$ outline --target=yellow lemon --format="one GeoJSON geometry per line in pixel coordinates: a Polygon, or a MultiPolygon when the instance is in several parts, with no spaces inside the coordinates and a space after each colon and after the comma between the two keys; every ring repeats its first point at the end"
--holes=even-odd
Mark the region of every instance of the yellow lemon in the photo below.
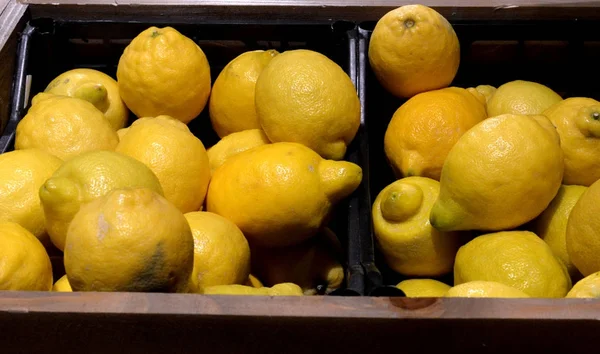
{"type": "Polygon", "coordinates": [[[44,247],[38,239],[30,232],[18,224],[13,222],[0,221],[0,290],[20,290],[47,291],[51,290],[53,281],[52,266],[49,258],[44,247]]]}
{"type": "Polygon", "coordinates": [[[42,186],[38,191],[45,216],[46,228],[52,242],[58,249],[63,250],[69,224],[82,205],[89,202],[98,197],[105,195],[113,189],[129,187],[147,187],[162,195],[162,189],[156,176],[142,163],[130,157],[111,151],[97,151],[83,154],[64,163],[55,172],[42,186]]]}
{"type": "Polygon", "coordinates": [[[117,78],[120,94],[127,107],[138,117],[154,117],[160,115],[168,115],[186,123],[197,117],[206,105],[210,92],[211,86],[210,67],[204,52],[196,43],[171,27],[158,28],[151,27],[137,35],[125,49],[119,61],[117,69],[117,78]]]}
{"type": "Polygon", "coordinates": [[[118,142],[117,134],[103,114],[89,102],[78,98],[41,93],[33,98],[31,107],[16,127],[15,150],[34,148],[38,148],[46,151],[64,160],[74,157],[84,152],[100,150],[113,150],[118,142]]]}
{"type": "Polygon", "coordinates": [[[254,275],[250,274],[248,278],[248,279],[244,285],[250,286],[256,288],[260,288],[264,287],[264,286],[260,280],[256,277],[254,275]]]}
{"type": "Polygon", "coordinates": [[[497,90],[494,86],[488,85],[479,85],[475,87],[476,91],[483,95],[486,101],[486,105],[497,90]]]}
{"type": "Polygon", "coordinates": [[[439,193],[439,182],[429,178],[416,176],[401,179],[389,185],[381,191],[375,200],[372,208],[373,228],[377,244],[384,256],[386,263],[395,271],[401,274],[411,276],[438,276],[451,271],[455,256],[460,244],[459,234],[441,232],[432,227],[429,221],[429,215],[431,208],[439,193]]]}
{"type": "Polygon", "coordinates": [[[583,186],[569,185],[562,185],[557,194],[546,210],[531,223],[531,230],[544,240],[550,247],[555,255],[563,262],[572,278],[579,276],[579,272],[571,261],[567,251],[566,240],[567,222],[570,214],[577,201],[587,188],[583,186]]]}
{"type": "Polygon", "coordinates": [[[270,142],[262,130],[258,129],[251,129],[233,133],[226,136],[213,146],[207,150],[208,157],[210,166],[211,174],[226,161],[229,157],[258,146],[269,144],[270,142]]]}
{"type": "Polygon", "coordinates": [[[439,281],[431,279],[411,279],[402,281],[395,286],[403,291],[407,297],[441,297],[445,295],[451,287],[448,285],[439,281]]]}
{"type": "Polygon", "coordinates": [[[454,281],[456,285],[473,281],[492,281],[501,283],[520,290],[533,297],[542,297],[553,298],[564,297],[571,287],[571,280],[565,267],[559,259],[555,257],[549,246],[534,233],[527,231],[505,231],[479,236],[460,248],[456,256],[454,268],[454,281]]]}
{"type": "Polygon", "coordinates": [[[391,93],[399,97],[410,97],[418,93],[446,87],[451,83],[457,72],[460,60],[460,48],[457,36],[449,22],[436,11],[429,7],[422,5],[404,5],[385,14],[377,23],[370,38],[368,54],[371,67],[380,83],[391,93]]]}
{"type": "Polygon", "coordinates": [[[520,290],[497,282],[489,281],[473,281],[465,283],[452,287],[445,295],[445,297],[455,297],[478,298],[528,298],[530,296],[520,290]]]}
{"type": "Polygon", "coordinates": [[[127,122],[129,111],[121,99],[117,82],[109,76],[97,70],[83,68],[70,70],[59,75],[49,83],[44,92],[78,98],[85,100],[91,103],[102,112],[111,125],[114,130],[123,128],[127,122]]]}
{"type": "Polygon", "coordinates": [[[600,102],[590,98],[568,98],[552,106],[543,113],[549,118],[556,127],[559,134],[565,158],[563,184],[574,184],[588,186],[600,179],[600,102]]]}
{"type": "Polygon", "coordinates": [[[52,291],[57,292],[71,292],[73,291],[70,285],[66,274],[65,273],[60,279],[55,282],[52,288],[52,291]]]}
{"type": "Polygon", "coordinates": [[[186,292],[192,270],[194,257],[194,242],[190,228],[183,214],[172,204],[157,193],[147,188],[132,188],[128,189],[116,189],[82,207],[72,221],[68,231],[64,254],[64,263],[69,282],[74,291],[120,291],[143,292],[186,292]]]}
{"type": "Polygon", "coordinates": [[[600,272],[597,272],[590,275],[576,283],[566,296],[568,298],[600,298],[600,272]]]}
{"type": "Polygon", "coordinates": [[[558,94],[549,88],[541,84],[533,82],[520,80],[515,80],[499,86],[487,103],[487,112],[490,117],[505,114],[539,115],[554,104],[562,100],[558,94]]]}
{"type": "Polygon", "coordinates": [[[423,176],[439,180],[443,163],[451,148],[466,131],[487,117],[484,105],[465,89],[451,87],[418,94],[407,101],[395,112],[386,130],[384,141],[385,153],[395,172],[398,177],[409,176],[423,176]]]}
{"type": "Polygon", "coordinates": [[[192,275],[192,281],[196,282],[200,289],[210,286],[217,285],[244,284],[249,279],[250,265],[250,250],[247,240],[237,226],[230,221],[216,214],[208,212],[191,212],[184,215],[189,223],[194,239],[194,267],[192,275]]]}
{"type": "Polygon", "coordinates": [[[291,50],[275,56],[263,71],[256,82],[255,103],[260,125],[271,142],[294,142],[304,144],[325,158],[338,160],[343,158],[348,144],[354,139],[360,124],[360,104],[356,90],[350,78],[339,65],[320,53],[308,50],[291,50]]]}
{"type": "Polygon", "coordinates": [[[567,252],[572,262],[579,271],[585,276],[600,271],[600,238],[600,218],[597,217],[600,212],[600,206],[598,202],[600,197],[600,181],[597,181],[588,188],[581,196],[573,208],[569,217],[567,224],[566,240],[567,252]]]}
{"type": "Polygon", "coordinates": [[[283,283],[275,285],[271,288],[267,287],[258,288],[242,285],[220,285],[208,287],[204,290],[204,294],[209,295],[239,295],[262,296],[303,296],[302,290],[298,285],[291,283],[283,283]]]}
{"type": "Polygon", "coordinates": [[[215,81],[209,100],[209,112],[213,130],[222,138],[232,133],[247,130],[260,128],[255,106],[255,88],[258,77],[274,56],[279,53],[275,50],[256,50],[243,53],[235,58],[225,66],[215,81]]]}
{"type": "Polygon", "coordinates": [[[11,221],[21,225],[43,242],[47,240],[43,210],[40,204],[39,190],[42,185],[59,167],[63,163],[60,159],[42,150],[36,149],[27,149],[8,152],[0,155],[0,221],[11,221]]]}
{"type": "Polygon", "coordinates": [[[342,253],[341,246],[335,234],[330,230],[325,228],[316,236],[300,244],[286,247],[271,248],[251,246],[252,260],[252,272],[258,275],[267,286],[290,282],[296,284],[302,288],[305,295],[327,294],[340,287],[344,280],[344,270],[341,264],[342,253]]]}
{"type": "Polygon", "coordinates": [[[303,145],[295,143],[275,143],[257,147],[231,157],[213,175],[209,188],[207,200],[207,210],[228,218],[238,226],[251,243],[266,246],[288,246],[300,243],[316,234],[323,224],[333,205],[353,192],[362,181],[362,169],[351,162],[341,161],[325,160],[316,153],[303,145]]]}
{"type": "Polygon", "coordinates": [[[486,119],[465,133],[452,148],[443,165],[440,182],[440,194],[431,211],[430,220],[433,227],[443,231],[478,229],[483,230],[504,230],[514,228],[535,218],[549,205],[560,187],[563,174],[563,156],[557,132],[548,119],[543,116],[512,115],[508,114],[486,119]]]}
{"type": "Polygon", "coordinates": [[[186,125],[168,116],[159,116],[155,118],[141,118],[134,122],[122,136],[116,151],[135,158],[148,166],[157,176],[164,191],[164,196],[184,213],[200,210],[205,198],[210,178],[210,170],[208,157],[204,146],[200,140],[192,134],[186,125]]]}

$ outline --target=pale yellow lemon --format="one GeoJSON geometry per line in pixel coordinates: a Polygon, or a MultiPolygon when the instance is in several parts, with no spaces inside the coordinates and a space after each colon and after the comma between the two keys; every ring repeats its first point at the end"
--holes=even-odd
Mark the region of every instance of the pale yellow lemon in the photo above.
{"type": "Polygon", "coordinates": [[[600,298],[600,272],[596,272],[588,276],[576,283],[566,296],[568,298],[600,298]]]}
{"type": "Polygon", "coordinates": [[[547,109],[563,99],[558,94],[551,89],[541,84],[535,82],[520,80],[516,80],[504,84],[498,87],[487,103],[487,112],[490,117],[505,114],[514,114],[537,115],[541,114],[547,109]]]}
{"type": "Polygon", "coordinates": [[[522,291],[498,282],[488,281],[473,281],[465,283],[452,287],[445,295],[445,297],[455,297],[478,298],[527,298],[531,297],[522,291]]]}

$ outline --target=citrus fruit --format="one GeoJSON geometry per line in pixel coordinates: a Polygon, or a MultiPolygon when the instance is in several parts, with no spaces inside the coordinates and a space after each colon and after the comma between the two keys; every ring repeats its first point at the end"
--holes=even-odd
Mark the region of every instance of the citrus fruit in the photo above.
{"type": "Polygon", "coordinates": [[[150,27],[135,37],[125,49],[119,61],[117,69],[117,79],[121,97],[129,109],[138,117],[153,117],[161,115],[168,115],[186,123],[197,117],[206,105],[211,89],[210,67],[206,57],[201,48],[192,40],[171,27],[158,28],[150,27]]]}
{"type": "Polygon", "coordinates": [[[349,76],[334,62],[322,54],[308,50],[291,50],[275,56],[263,71],[256,82],[255,103],[260,125],[271,142],[294,142],[304,144],[325,158],[338,160],[344,157],[347,145],[352,141],[358,130],[360,123],[360,104],[356,90],[349,76]]]}
{"type": "Polygon", "coordinates": [[[384,15],[377,23],[371,35],[368,52],[369,61],[372,69],[381,85],[395,96],[408,98],[418,93],[446,87],[452,82],[458,70],[460,59],[460,48],[457,36],[449,22],[436,11],[429,7],[422,5],[405,5],[391,11],[384,15]]]}
{"type": "Polygon", "coordinates": [[[533,82],[520,80],[515,80],[499,86],[487,103],[487,112],[490,117],[505,114],[513,114],[536,115],[542,114],[545,110],[563,99],[558,94],[549,88],[541,84],[533,82]]]}
{"type": "Polygon", "coordinates": [[[460,242],[458,233],[445,233],[433,228],[429,221],[429,215],[431,208],[439,193],[439,182],[425,177],[414,176],[401,179],[394,182],[383,189],[376,198],[372,208],[373,228],[377,244],[390,268],[401,274],[411,276],[438,276],[451,271],[460,242]]]}
{"type": "Polygon", "coordinates": [[[99,71],[92,69],[81,68],[67,71],[58,76],[49,83],[44,92],[78,98],[85,100],[91,103],[102,112],[111,125],[114,131],[124,127],[127,122],[129,111],[121,99],[117,82],[109,76],[99,71]]]}
{"type": "Polygon", "coordinates": [[[600,181],[597,181],[588,188],[581,196],[573,208],[569,217],[567,224],[566,240],[567,252],[572,262],[579,271],[585,276],[600,271],[600,259],[597,254],[600,254],[600,218],[597,217],[600,210],[598,201],[600,197],[600,181]]]}
{"type": "Polygon", "coordinates": [[[167,116],[159,116],[155,118],[141,118],[135,121],[122,136],[120,141],[115,151],[131,156],[147,165],[155,174],[158,178],[164,191],[164,196],[184,213],[199,210],[204,202],[210,178],[210,169],[207,153],[201,141],[193,135],[185,124],[167,116]]]}
{"type": "Polygon", "coordinates": [[[448,285],[439,281],[431,279],[411,279],[402,281],[395,286],[403,291],[407,297],[441,297],[445,295],[451,287],[448,285]]]}
{"type": "Polygon", "coordinates": [[[64,163],[54,173],[39,189],[39,195],[44,212],[47,231],[53,244],[60,250],[64,250],[65,239],[70,222],[83,204],[87,203],[98,197],[105,195],[113,189],[128,187],[147,187],[162,195],[162,189],[156,176],[142,163],[130,157],[111,151],[96,151],[83,154],[64,163]]]}
{"type": "Polygon", "coordinates": [[[481,121],[486,118],[485,106],[466,90],[461,88],[451,87],[418,94],[407,101],[395,112],[386,130],[384,141],[385,153],[395,172],[398,177],[413,176],[423,176],[439,180],[444,161],[450,150],[462,134],[481,121]]]}
{"type": "Polygon", "coordinates": [[[59,292],[72,292],[72,289],[70,285],[67,277],[65,273],[60,279],[55,282],[52,288],[52,291],[59,292]]]}
{"type": "Polygon", "coordinates": [[[262,130],[258,129],[251,129],[233,133],[226,136],[217,143],[207,150],[208,157],[210,166],[211,174],[226,161],[229,157],[258,146],[269,144],[270,142],[262,130]]]}
{"type": "Polygon", "coordinates": [[[563,172],[563,155],[560,146],[558,134],[548,119],[543,116],[512,115],[508,114],[486,119],[475,126],[463,135],[451,149],[443,165],[440,182],[440,194],[431,211],[430,220],[433,227],[443,231],[466,230],[474,229],[485,230],[505,230],[514,228],[527,222],[538,216],[550,203],[560,188],[563,172]]]}
{"type": "Polygon", "coordinates": [[[62,160],[66,160],[88,151],[105,150],[113,150],[118,142],[117,134],[103,114],[89,102],[82,99],[44,93],[40,93],[33,98],[31,107],[16,127],[15,150],[38,148],[46,151],[62,160]]]}
{"type": "Polygon", "coordinates": [[[276,50],[255,50],[242,53],[225,66],[215,81],[211,93],[209,101],[209,112],[213,130],[222,138],[232,133],[252,129],[260,129],[260,125],[255,108],[255,88],[257,79],[263,70],[278,53],[276,50]]]}
{"type": "Polygon", "coordinates": [[[566,296],[568,298],[600,298],[600,272],[596,272],[588,276],[576,283],[566,296]]]}
{"type": "Polygon", "coordinates": [[[555,257],[549,246],[534,233],[527,231],[505,231],[479,236],[461,247],[457,253],[454,268],[454,281],[456,285],[473,281],[491,281],[500,283],[520,290],[532,297],[540,297],[553,298],[564,297],[571,287],[571,281],[566,268],[559,259],[555,257]]]}
{"type": "Polygon", "coordinates": [[[256,277],[254,275],[250,274],[248,278],[248,279],[244,285],[250,286],[256,288],[260,288],[264,287],[264,286],[260,280],[256,277]]]}
{"type": "Polygon", "coordinates": [[[504,284],[492,281],[472,281],[452,287],[445,295],[445,297],[455,297],[478,298],[526,298],[531,297],[522,291],[504,284]]]}
{"type": "Polygon", "coordinates": [[[284,283],[275,285],[272,288],[266,287],[257,288],[243,285],[220,285],[208,287],[204,290],[204,294],[209,295],[239,295],[262,296],[303,296],[302,290],[298,285],[291,283],[284,283]]]}
{"type": "Polygon", "coordinates": [[[157,193],[147,188],[129,188],[127,189],[116,189],[82,207],[71,222],[66,240],[64,256],[65,271],[73,291],[119,291],[142,292],[186,292],[193,266],[194,244],[190,228],[183,214],[172,204],[157,193]]]}
{"type": "Polygon", "coordinates": [[[316,153],[303,145],[295,143],[275,143],[257,147],[231,157],[214,173],[209,188],[207,200],[207,210],[228,218],[238,226],[251,243],[264,246],[289,246],[300,243],[316,234],[323,224],[333,205],[353,192],[362,180],[362,169],[353,163],[342,161],[325,160],[316,153]]]}

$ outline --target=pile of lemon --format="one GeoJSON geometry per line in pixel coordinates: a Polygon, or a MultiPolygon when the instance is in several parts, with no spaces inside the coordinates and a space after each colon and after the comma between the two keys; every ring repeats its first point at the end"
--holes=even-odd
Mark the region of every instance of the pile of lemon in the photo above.
{"type": "Polygon", "coordinates": [[[139,34],[122,52],[115,79],[93,69],[73,69],[58,76],[33,98],[29,110],[17,126],[14,151],[0,155],[0,290],[182,292],[213,294],[298,295],[331,292],[345,282],[340,245],[336,235],[326,227],[335,205],[353,192],[363,180],[361,167],[343,160],[347,147],[359,129],[360,105],[355,87],[346,73],[326,56],[310,50],[273,51],[247,51],[231,61],[212,84],[208,59],[196,43],[174,29],[151,27],[139,34]],[[213,128],[222,139],[208,150],[186,125],[207,107],[213,128]],[[54,280],[49,253],[64,259],[65,276],[54,280]],[[137,118],[130,125],[130,110],[137,118]]]}
{"type": "Polygon", "coordinates": [[[386,130],[384,139],[385,155],[398,179],[379,192],[372,209],[373,224],[378,246],[388,267],[408,279],[396,285],[409,296],[522,297],[600,297],[600,103],[592,98],[578,97],[563,98],[551,89],[538,83],[518,80],[505,83],[497,88],[487,85],[468,88],[448,87],[456,75],[460,60],[459,41],[450,23],[434,9],[420,5],[407,5],[391,11],[380,19],[373,31],[368,52],[371,67],[381,85],[391,93],[406,100],[395,112],[386,130]],[[436,280],[451,273],[454,283],[449,285],[436,280]]]}

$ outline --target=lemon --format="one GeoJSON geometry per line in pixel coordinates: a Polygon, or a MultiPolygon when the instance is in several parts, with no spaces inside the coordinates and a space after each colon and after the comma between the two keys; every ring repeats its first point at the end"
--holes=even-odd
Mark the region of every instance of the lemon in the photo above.
{"type": "Polygon", "coordinates": [[[262,296],[303,296],[302,290],[298,285],[291,283],[283,283],[275,285],[271,288],[267,287],[257,288],[249,286],[239,285],[221,285],[208,287],[204,290],[204,294],[209,295],[239,295],[262,296]]]}
{"type": "Polygon", "coordinates": [[[122,136],[116,151],[135,158],[148,166],[157,176],[164,191],[164,196],[184,213],[200,210],[205,198],[210,178],[210,170],[208,157],[204,146],[200,140],[192,134],[186,125],[168,116],[159,116],[155,118],[141,118],[134,122],[122,136]]]}
{"type": "Polygon", "coordinates": [[[210,166],[211,174],[226,161],[229,157],[258,146],[269,144],[270,142],[262,130],[258,129],[251,129],[233,133],[226,136],[217,143],[207,150],[208,157],[210,166]]]}
{"type": "Polygon", "coordinates": [[[257,147],[231,157],[215,172],[210,183],[207,200],[207,210],[228,218],[238,226],[251,243],[264,246],[289,246],[300,243],[315,235],[323,224],[333,205],[353,192],[362,181],[362,171],[360,167],[350,162],[325,160],[316,153],[303,145],[295,143],[275,143],[257,147]]]}
{"type": "Polygon", "coordinates": [[[488,281],[473,281],[465,283],[453,287],[444,295],[447,297],[455,297],[478,298],[526,298],[531,297],[522,291],[498,282],[488,281]]]}
{"type": "Polygon", "coordinates": [[[386,156],[398,177],[411,176],[423,176],[439,180],[443,164],[448,153],[457,140],[469,129],[487,117],[484,105],[465,89],[453,87],[418,94],[407,101],[395,112],[386,130],[384,141],[384,147],[386,156]]]}
{"type": "Polygon", "coordinates": [[[408,98],[418,93],[446,87],[452,82],[458,70],[460,59],[460,48],[457,36],[449,22],[436,11],[429,7],[422,5],[405,5],[386,13],[377,23],[371,35],[368,52],[369,61],[372,69],[382,86],[395,96],[408,98]]]}
{"type": "Polygon", "coordinates": [[[563,184],[574,184],[588,186],[600,178],[600,102],[590,98],[568,98],[546,109],[543,114],[547,116],[557,128],[565,158],[563,184]]]}
{"type": "Polygon", "coordinates": [[[51,290],[53,281],[52,266],[49,258],[44,247],[38,239],[30,232],[15,222],[0,221],[0,290],[20,290],[47,291],[51,290]]]}
{"type": "Polygon", "coordinates": [[[258,275],[267,286],[283,283],[291,282],[301,287],[305,295],[328,294],[341,286],[344,280],[344,269],[340,263],[342,256],[341,246],[335,234],[330,230],[325,228],[316,236],[300,244],[286,247],[271,248],[251,246],[252,260],[252,272],[258,275]]]}
{"type": "Polygon", "coordinates": [[[401,274],[411,276],[438,276],[451,271],[460,242],[458,233],[444,233],[433,228],[429,221],[429,215],[431,208],[439,193],[439,183],[432,179],[414,176],[401,179],[389,185],[381,191],[375,200],[372,208],[373,228],[377,244],[390,268],[401,274]]]}
{"type": "Polygon", "coordinates": [[[73,291],[120,291],[143,292],[183,292],[187,291],[194,260],[194,241],[187,220],[177,208],[157,193],[147,188],[130,188],[126,189],[116,189],[82,207],[72,221],[68,231],[64,254],[65,270],[73,291]]]}
{"type": "Polygon", "coordinates": [[[194,239],[194,267],[192,277],[200,289],[210,286],[217,285],[243,284],[249,279],[250,265],[250,249],[247,241],[237,226],[230,221],[216,214],[208,212],[191,212],[184,215],[189,223],[194,239]]]}
{"type": "Polygon", "coordinates": [[[244,285],[249,286],[256,288],[260,288],[264,287],[264,286],[260,280],[256,277],[254,275],[250,274],[248,278],[248,279],[244,285]]]}
{"type": "Polygon", "coordinates": [[[551,298],[564,297],[571,287],[571,281],[566,268],[559,259],[555,257],[549,246],[534,233],[527,231],[505,231],[479,236],[460,248],[456,256],[454,268],[454,281],[456,285],[473,281],[494,281],[520,290],[533,297],[544,297],[551,298]]]}
{"type": "Polygon", "coordinates": [[[514,228],[535,218],[548,206],[560,188],[563,172],[563,155],[560,147],[558,134],[548,119],[543,116],[512,115],[508,114],[486,119],[472,128],[461,137],[450,151],[443,165],[440,182],[440,194],[431,210],[430,219],[432,226],[443,231],[478,229],[483,230],[505,230],[514,228]]]}
{"type": "Polygon", "coordinates": [[[27,149],[8,152],[0,155],[0,221],[11,221],[17,223],[25,228],[43,242],[47,240],[44,217],[38,192],[42,184],[58,169],[62,162],[60,159],[42,150],[36,149],[27,149]]]}
{"type": "Polygon", "coordinates": [[[476,91],[483,95],[486,101],[486,105],[497,90],[494,86],[488,85],[479,85],[475,87],[476,91]]]}
{"type": "Polygon", "coordinates": [[[98,197],[105,195],[113,189],[128,187],[147,187],[162,195],[162,189],[156,176],[142,163],[130,157],[111,151],[97,151],[83,154],[64,163],[55,172],[42,186],[38,191],[45,216],[46,228],[53,244],[60,250],[64,250],[65,240],[70,222],[83,204],[87,203],[98,197]]]}
{"type": "Polygon", "coordinates": [[[505,114],[539,115],[554,104],[562,100],[558,94],[549,88],[541,84],[533,82],[520,80],[515,80],[499,86],[487,103],[487,112],[490,117],[505,114]]]}
{"type": "Polygon", "coordinates": [[[60,278],[60,279],[55,282],[52,288],[52,291],[59,292],[72,292],[72,289],[70,285],[66,274],[60,278]]]}
{"type": "Polygon", "coordinates": [[[325,158],[338,160],[343,158],[348,144],[354,139],[360,124],[360,104],[356,89],[348,75],[334,62],[322,54],[308,50],[291,50],[275,56],[263,71],[256,82],[255,103],[260,125],[271,142],[294,142],[304,144],[325,158]]]}
{"type": "Polygon", "coordinates": [[[37,148],[44,150],[57,157],[66,160],[88,151],[105,150],[113,150],[118,142],[117,134],[103,114],[90,103],[82,99],[44,93],[40,93],[33,98],[31,107],[16,127],[15,150],[37,148]]]}
{"type": "Polygon", "coordinates": [[[572,278],[578,277],[579,272],[571,261],[567,251],[566,240],[567,222],[571,211],[580,197],[587,188],[582,186],[570,185],[562,185],[557,194],[546,210],[531,223],[531,230],[544,240],[550,247],[555,255],[563,262],[572,278]]]}
{"type": "Polygon", "coordinates": [[[259,129],[260,125],[255,108],[255,88],[257,79],[263,70],[278,53],[276,50],[256,50],[242,53],[225,66],[215,81],[209,100],[209,112],[213,130],[222,138],[232,133],[246,130],[259,129]]]}
{"type": "Polygon", "coordinates": [[[569,217],[567,224],[566,240],[567,252],[572,262],[579,271],[585,276],[600,271],[600,259],[597,254],[600,254],[600,219],[598,219],[600,194],[600,181],[597,181],[588,188],[581,196],[573,208],[569,217]]]}
{"type": "Polygon", "coordinates": [[[111,125],[114,131],[124,127],[127,122],[129,111],[121,99],[117,82],[109,76],[97,70],[81,68],[67,71],[58,76],[49,83],[44,92],[78,98],[85,100],[91,103],[102,112],[111,125]]]}
{"type": "Polygon", "coordinates": [[[395,286],[403,291],[407,297],[441,297],[445,295],[451,287],[448,285],[439,281],[431,279],[411,279],[402,281],[395,286]]]}
{"type": "Polygon", "coordinates": [[[161,115],[168,115],[186,123],[197,117],[206,105],[210,92],[211,86],[210,67],[204,52],[196,43],[171,27],[158,28],[150,27],[135,37],[125,49],[119,61],[117,69],[117,78],[120,94],[127,107],[138,117],[153,117],[161,115]]]}
{"type": "Polygon", "coordinates": [[[590,275],[576,283],[566,296],[568,298],[600,298],[600,272],[597,272],[590,275]]]}

